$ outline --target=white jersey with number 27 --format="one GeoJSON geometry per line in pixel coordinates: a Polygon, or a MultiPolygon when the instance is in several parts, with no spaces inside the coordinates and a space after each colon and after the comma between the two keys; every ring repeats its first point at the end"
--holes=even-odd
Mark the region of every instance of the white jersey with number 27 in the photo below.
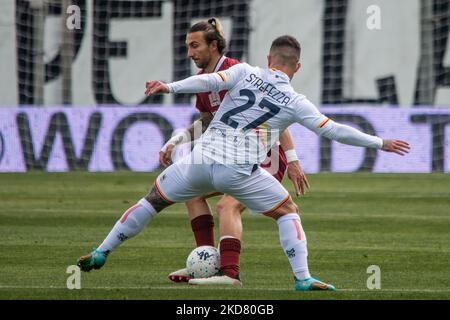
{"type": "Polygon", "coordinates": [[[195,147],[194,151],[211,160],[233,168],[242,173],[250,174],[255,164],[260,164],[265,158],[272,145],[278,140],[280,133],[293,123],[297,122],[319,135],[347,144],[365,147],[382,148],[382,141],[379,137],[368,135],[348,126],[339,124],[326,117],[303,95],[296,93],[290,84],[290,79],[284,72],[275,69],[254,67],[242,62],[226,70],[215,73],[198,75],[179,81],[168,84],[170,92],[191,93],[228,90],[220,106],[207,130],[195,147]]]}

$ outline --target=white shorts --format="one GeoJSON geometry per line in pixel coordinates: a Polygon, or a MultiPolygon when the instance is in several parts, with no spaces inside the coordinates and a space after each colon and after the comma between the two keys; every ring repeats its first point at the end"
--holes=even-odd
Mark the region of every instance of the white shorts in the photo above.
{"type": "Polygon", "coordinates": [[[165,169],[157,178],[155,182],[155,187],[160,194],[162,198],[171,203],[178,202],[184,202],[200,195],[213,191],[225,193],[235,198],[253,212],[258,213],[268,213],[275,210],[283,205],[290,197],[288,191],[269,173],[265,170],[259,167],[249,176],[218,163],[206,164],[190,164],[189,155],[165,169]]]}

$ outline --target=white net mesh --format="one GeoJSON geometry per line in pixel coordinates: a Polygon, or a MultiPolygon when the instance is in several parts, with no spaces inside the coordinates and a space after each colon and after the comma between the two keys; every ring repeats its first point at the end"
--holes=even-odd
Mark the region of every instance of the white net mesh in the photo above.
{"type": "Polygon", "coordinates": [[[268,48],[275,37],[284,34],[296,35],[302,45],[302,70],[291,82],[295,89],[304,94],[334,120],[352,125],[368,133],[391,137],[395,135],[415,142],[424,151],[402,169],[383,165],[384,158],[375,150],[351,151],[333,142],[311,136],[299,129],[292,129],[300,143],[297,149],[309,172],[369,170],[374,171],[450,171],[449,143],[450,67],[450,4],[448,0],[343,0],[273,1],[257,0],[199,1],[189,0],[155,1],[133,0],[8,0],[0,2],[0,33],[5,40],[0,47],[3,64],[0,76],[0,159],[0,171],[51,169],[55,157],[66,161],[61,170],[74,169],[104,170],[125,169],[153,170],[158,167],[156,155],[161,145],[174,130],[188,126],[197,115],[192,109],[193,97],[185,94],[145,97],[144,84],[149,78],[170,81],[181,79],[196,73],[197,69],[186,56],[185,36],[188,29],[194,22],[216,16],[222,20],[228,42],[227,56],[265,67],[268,48]],[[152,159],[149,163],[121,153],[130,138],[136,146],[148,145],[152,159]],[[104,147],[111,163],[103,169],[92,164],[100,159],[97,149],[104,147]],[[126,113],[121,107],[150,105],[159,107],[126,113]],[[119,128],[112,128],[103,138],[106,121],[113,121],[119,128]],[[22,158],[21,170],[14,166],[15,156],[22,158]],[[24,107],[32,105],[41,106],[40,113],[24,107]],[[382,122],[377,108],[383,109],[380,115],[389,114],[382,122]],[[98,145],[101,139],[108,140],[104,146],[98,145]],[[129,132],[135,132],[137,137],[134,141],[129,132]],[[12,149],[19,153],[7,157],[12,149]],[[100,105],[113,108],[97,110],[100,105]],[[18,110],[7,106],[21,106],[18,110]]]}
{"type": "MultiPolygon", "coordinates": [[[[217,15],[225,22],[229,50],[227,55],[250,63],[263,61],[270,38],[264,45],[260,44],[261,30],[265,31],[264,11],[260,9],[263,0],[201,1],[157,1],[101,0],[92,1],[74,0],[55,1],[49,0],[16,0],[13,7],[15,18],[18,104],[58,104],[62,103],[99,104],[189,103],[190,99],[185,95],[178,95],[171,100],[161,97],[145,98],[135,85],[123,85],[127,83],[137,84],[143,78],[142,74],[151,74],[169,81],[184,78],[196,72],[186,57],[185,35],[190,25],[195,21],[217,15]],[[68,4],[80,9],[80,28],[71,31],[64,27],[74,11],[67,12],[68,4]],[[78,83],[79,79],[88,80],[89,90],[78,83]],[[257,46],[249,48],[250,40],[257,46]],[[68,68],[73,72],[64,72],[68,68]],[[82,96],[88,90],[89,94],[82,96]]],[[[321,41],[319,65],[308,67],[310,47],[305,47],[305,69],[321,70],[320,95],[312,100],[318,104],[352,104],[359,103],[401,105],[448,105],[450,99],[449,16],[449,2],[444,0],[390,1],[376,1],[324,0],[314,7],[287,0],[288,8],[309,9],[298,17],[307,20],[309,15],[321,14],[321,21],[311,20],[318,28],[316,34],[306,35],[300,30],[293,29],[288,21],[283,25],[284,14],[272,11],[271,25],[279,33],[300,34],[298,38],[318,37],[321,41]]],[[[274,9],[279,7],[273,4],[265,4],[274,9]]]]}

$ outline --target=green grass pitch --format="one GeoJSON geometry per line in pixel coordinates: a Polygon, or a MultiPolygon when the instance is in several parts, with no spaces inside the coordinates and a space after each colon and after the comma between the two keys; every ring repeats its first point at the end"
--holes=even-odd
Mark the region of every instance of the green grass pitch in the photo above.
{"type": "MultiPolygon", "coordinates": [[[[309,175],[311,190],[303,197],[295,199],[302,213],[303,224],[308,240],[310,271],[321,279],[335,285],[338,292],[295,292],[290,266],[279,244],[277,224],[272,220],[262,216],[251,216],[247,211],[243,213],[244,234],[241,259],[241,278],[245,287],[239,289],[224,287],[192,287],[185,284],[175,284],[167,280],[168,273],[184,266],[187,255],[194,246],[194,241],[184,204],[176,204],[160,214],[142,233],[127,242],[110,256],[103,269],[81,274],[81,290],[69,290],[66,286],[68,266],[75,264],[78,257],[100,243],[123,212],[146,194],[157,174],[120,172],[116,173],[92,173],[78,172],[55,174],[34,172],[25,174],[0,174],[0,299],[284,299],[450,299],[450,174],[325,174],[309,175]],[[369,290],[366,285],[368,277],[367,268],[372,265],[380,266],[381,273],[381,290],[369,290]]],[[[290,181],[286,179],[285,184],[293,194],[290,181]]],[[[218,240],[218,221],[216,216],[215,233],[218,240]]],[[[209,202],[214,206],[218,197],[209,202]]]]}

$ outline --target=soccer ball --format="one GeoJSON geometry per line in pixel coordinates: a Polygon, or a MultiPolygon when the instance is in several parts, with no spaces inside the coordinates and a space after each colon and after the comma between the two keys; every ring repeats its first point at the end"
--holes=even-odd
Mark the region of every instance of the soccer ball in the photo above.
{"type": "Polygon", "coordinates": [[[220,255],[218,249],[214,247],[210,246],[201,246],[196,248],[189,254],[186,264],[188,273],[191,278],[204,278],[213,276],[217,274],[220,269],[220,255]]]}

